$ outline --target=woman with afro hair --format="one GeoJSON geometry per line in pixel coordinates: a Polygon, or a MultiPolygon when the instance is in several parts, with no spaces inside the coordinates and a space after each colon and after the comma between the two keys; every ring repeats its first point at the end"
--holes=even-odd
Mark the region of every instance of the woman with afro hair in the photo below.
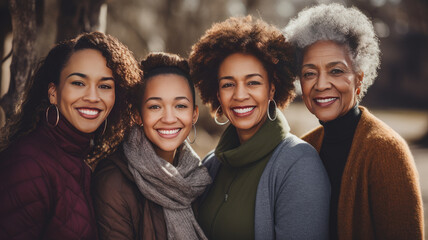
{"type": "Polygon", "coordinates": [[[328,177],[316,151],[310,145],[291,134],[289,126],[282,112],[276,108],[285,108],[294,96],[294,90],[292,70],[293,62],[293,50],[279,30],[261,20],[255,20],[249,17],[231,18],[213,25],[192,48],[189,60],[192,78],[200,92],[202,101],[210,106],[217,124],[231,123],[223,133],[215,150],[204,159],[204,164],[208,169],[214,181],[201,198],[198,205],[198,220],[208,239],[328,239],[328,220],[330,189],[328,177]]]}

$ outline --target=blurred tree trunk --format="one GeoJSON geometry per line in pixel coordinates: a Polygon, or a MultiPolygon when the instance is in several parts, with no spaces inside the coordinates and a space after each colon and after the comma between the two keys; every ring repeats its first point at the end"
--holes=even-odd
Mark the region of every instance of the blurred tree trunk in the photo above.
{"type": "Polygon", "coordinates": [[[25,88],[26,82],[30,75],[35,58],[34,45],[36,38],[36,1],[34,0],[23,1],[19,0],[9,0],[9,9],[12,23],[13,41],[12,47],[13,49],[11,67],[10,65],[11,76],[9,88],[6,94],[0,101],[0,105],[5,112],[6,116],[10,116],[14,111],[15,105],[18,101],[20,96],[25,88]]]}
{"type": "Polygon", "coordinates": [[[107,0],[93,0],[89,1],[83,0],[60,0],[59,7],[58,28],[56,41],[59,42],[66,39],[72,38],[79,34],[83,32],[89,32],[93,31],[98,30],[99,24],[99,17],[101,5],[107,0]]]}
{"type": "MultiPolygon", "coordinates": [[[[2,65],[5,60],[6,60],[7,56],[4,59],[3,57],[5,54],[4,49],[5,39],[7,35],[11,30],[11,20],[8,8],[6,3],[1,2],[0,9],[0,23],[1,21],[0,28],[0,58],[2,59],[0,69],[0,79],[2,75],[2,65]]],[[[0,83],[0,92],[2,92],[2,87],[0,83]]]]}

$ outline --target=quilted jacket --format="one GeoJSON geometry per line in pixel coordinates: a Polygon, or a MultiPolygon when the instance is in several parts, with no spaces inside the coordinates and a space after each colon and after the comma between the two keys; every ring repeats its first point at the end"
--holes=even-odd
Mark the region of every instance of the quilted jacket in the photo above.
{"type": "Polygon", "coordinates": [[[93,135],[81,133],[62,117],[59,123],[54,129],[47,125],[45,120],[30,134],[20,138],[0,154],[0,239],[97,239],[97,234],[90,192],[91,169],[82,161],[90,149],[90,141],[93,135]]]}

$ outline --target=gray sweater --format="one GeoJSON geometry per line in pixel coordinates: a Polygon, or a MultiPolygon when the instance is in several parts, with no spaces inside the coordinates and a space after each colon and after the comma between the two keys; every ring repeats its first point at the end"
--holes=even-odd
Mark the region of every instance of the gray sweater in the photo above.
{"type": "MultiPolygon", "coordinates": [[[[259,182],[256,197],[255,222],[255,240],[280,239],[300,239],[304,240],[315,239],[319,240],[328,239],[330,188],[329,180],[322,163],[315,149],[307,143],[292,134],[289,134],[276,148],[271,158],[265,168],[259,182]]],[[[212,152],[204,159],[204,164],[208,169],[211,176],[215,182],[215,177],[221,165],[219,161],[212,152]]],[[[209,191],[208,187],[205,193],[209,191]]]]}

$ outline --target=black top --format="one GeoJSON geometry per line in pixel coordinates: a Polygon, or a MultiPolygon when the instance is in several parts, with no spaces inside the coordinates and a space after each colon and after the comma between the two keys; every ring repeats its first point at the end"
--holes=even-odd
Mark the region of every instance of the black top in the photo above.
{"type": "Polygon", "coordinates": [[[355,131],[356,128],[361,116],[361,112],[358,108],[357,104],[350,111],[343,116],[328,122],[319,122],[323,125],[325,133],[320,152],[320,156],[323,162],[329,177],[331,184],[330,216],[330,239],[338,239],[337,226],[337,215],[338,203],[343,172],[346,164],[355,131]]]}

